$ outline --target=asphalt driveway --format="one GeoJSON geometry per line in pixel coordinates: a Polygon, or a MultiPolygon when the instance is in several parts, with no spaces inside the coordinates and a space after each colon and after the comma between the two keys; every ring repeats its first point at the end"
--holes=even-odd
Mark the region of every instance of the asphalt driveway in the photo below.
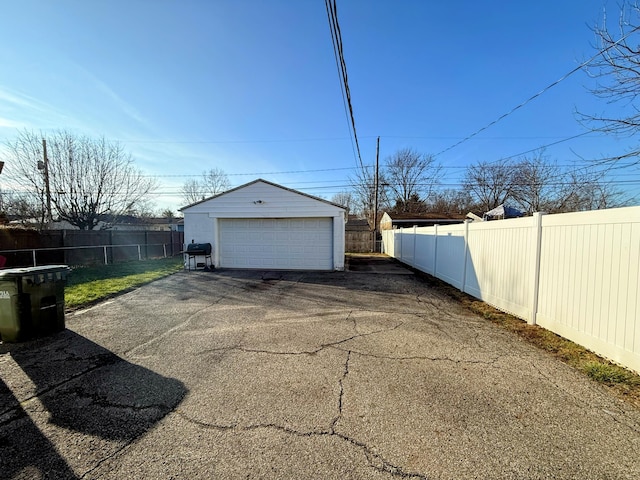
{"type": "Polygon", "coordinates": [[[208,478],[464,479],[477,478],[640,479],[640,412],[612,397],[604,388],[433,291],[413,275],[364,272],[316,273],[214,271],[180,273],[67,317],[68,330],[53,337],[16,345],[0,345],[0,478],[208,478]]]}

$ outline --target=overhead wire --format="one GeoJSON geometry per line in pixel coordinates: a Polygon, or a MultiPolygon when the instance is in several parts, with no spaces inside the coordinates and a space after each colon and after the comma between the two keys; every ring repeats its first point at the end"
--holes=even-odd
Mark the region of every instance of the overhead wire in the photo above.
{"type": "Polygon", "coordinates": [[[510,110],[476,131],[461,140],[439,152],[434,156],[438,156],[464,143],[512,114],[563,81],[578,71],[582,70],[586,66],[598,57],[617,45],[628,37],[633,33],[639,30],[640,26],[638,26],[628,32],[615,42],[600,50],[594,55],[574,68],[564,75],[510,110]]]}
{"type": "Polygon", "coordinates": [[[336,0],[325,0],[325,6],[327,13],[336,63],[340,80],[342,97],[346,116],[348,110],[348,121],[350,121],[357,157],[360,167],[364,169],[357,133],[348,79],[347,69],[344,54],[340,27],[337,14],[337,7],[336,0]]]}

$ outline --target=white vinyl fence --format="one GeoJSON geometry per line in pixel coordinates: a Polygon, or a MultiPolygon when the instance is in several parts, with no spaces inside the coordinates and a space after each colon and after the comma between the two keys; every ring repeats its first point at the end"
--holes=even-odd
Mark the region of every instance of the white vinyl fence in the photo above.
{"type": "Polygon", "coordinates": [[[640,206],[596,211],[548,215],[536,214],[532,217],[444,226],[418,227],[383,231],[383,248],[385,253],[419,270],[426,272],[499,309],[546,328],[628,368],[640,372],[640,206]]]}

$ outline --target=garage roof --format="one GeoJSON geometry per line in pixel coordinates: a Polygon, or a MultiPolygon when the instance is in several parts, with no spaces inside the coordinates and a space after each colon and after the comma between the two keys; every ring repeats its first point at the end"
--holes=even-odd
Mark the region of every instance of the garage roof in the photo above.
{"type": "Polygon", "coordinates": [[[190,208],[234,192],[258,183],[262,183],[268,185],[293,193],[339,208],[346,211],[346,207],[315,196],[289,188],[283,186],[263,179],[257,179],[221,193],[183,207],[178,210],[182,212],[190,208]]]}

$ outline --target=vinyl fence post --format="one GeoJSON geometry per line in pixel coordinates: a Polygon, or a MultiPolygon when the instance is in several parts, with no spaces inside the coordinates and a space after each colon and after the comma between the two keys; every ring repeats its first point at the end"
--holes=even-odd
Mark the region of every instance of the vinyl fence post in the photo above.
{"type": "Polygon", "coordinates": [[[528,324],[535,325],[537,322],[537,315],[539,291],[540,277],[541,250],[542,230],[542,216],[545,214],[541,212],[535,212],[533,215],[533,222],[532,233],[534,236],[534,244],[532,264],[532,294],[529,319],[528,320],[528,324]]]}
{"type": "Polygon", "coordinates": [[[434,224],[434,249],[433,256],[434,254],[433,263],[433,276],[437,278],[437,260],[438,232],[438,224],[434,224]]]}
{"type": "Polygon", "coordinates": [[[416,256],[416,251],[417,227],[415,224],[413,227],[413,249],[412,266],[416,267],[417,263],[416,256]]]}
{"type": "Polygon", "coordinates": [[[464,247],[463,264],[461,284],[460,289],[463,293],[465,289],[468,255],[469,249],[468,244],[469,222],[465,220],[464,223],[464,247]]]}

